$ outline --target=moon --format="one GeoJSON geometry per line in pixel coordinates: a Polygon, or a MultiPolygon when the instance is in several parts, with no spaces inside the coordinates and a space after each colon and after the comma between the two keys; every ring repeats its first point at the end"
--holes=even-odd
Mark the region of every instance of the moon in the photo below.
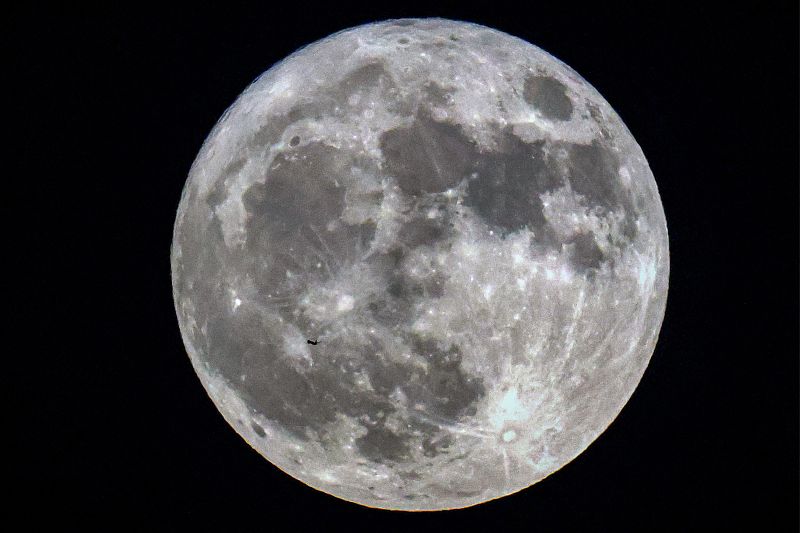
{"type": "Polygon", "coordinates": [[[573,460],[608,427],[634,392],[653,352],[665,310],[669,265],[667,226],[656,183],[640,147],[605,99],[571,68],[532,44],[485,26],[439,19],[403,19],[370,24],[343,31],[301,49],[260,76],[224,114],[206,140],[191,169],[178,208],[171,251],[173,295],[184,344],[201,382],[226,421],[269,462],[303,483],[337,497],[366,506],[397,510],[442,510],[474,505],[527,488],[573,460]]]}

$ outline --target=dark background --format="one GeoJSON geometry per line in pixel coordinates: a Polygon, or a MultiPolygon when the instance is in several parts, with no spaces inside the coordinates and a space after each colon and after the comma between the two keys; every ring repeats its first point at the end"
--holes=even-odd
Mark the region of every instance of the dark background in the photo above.
{"type": "Polygon", "coordinates": [[[794,1],[725,10],[688,5],[653,8],[549,3],[523,10],[490,3],[468,7],[387,8],[264,2],[260,7],[102,10],[30,8],[5,19],[5,39],[10,39],[6,130],[15,142],[5,183],[22,186],[9,194],[2,213],[11,215],[7,262],[22,265],[21,278],[7,278],[10,336],[24,335],[23,347],[6,356],[23,364],[5,377],[6,406],[13,417],[9,511],[30,520],[54,518],[64,526],[80,521],[101,528],[323,531],[369,526],[377,530],[424,530],[649,531],[755,527],[764,531],[798,531],[798,11],[794,1]],[[660,189],[670,232],[671,270],[669,301],[659,342],[644,378],[620,416],[588,450],[551,477],[518,494],[462,511],[411,514],[367,509],[317,492],[279,472],[241,440],[216,411],[193,371],[181,341],[171,297],[169,250],[176,207],[189,167],[216,120],[255,77],[300,46],[360,23],[407,16],[439,16],[482,23],[530,41],[567,63],[598,89],[624,120],[646,154],[660,189]]]}

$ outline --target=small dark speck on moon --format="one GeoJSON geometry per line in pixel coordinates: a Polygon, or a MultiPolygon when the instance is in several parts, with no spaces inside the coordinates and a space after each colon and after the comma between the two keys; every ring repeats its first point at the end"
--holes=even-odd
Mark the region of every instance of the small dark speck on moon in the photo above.
{"type": "Polygon", "coordinates": [[[253,430],[259,437],[263,438],[267,435],[266,434],[265,430],[257,423],[256,422],[252,422],[251,426],[253,430]]]}

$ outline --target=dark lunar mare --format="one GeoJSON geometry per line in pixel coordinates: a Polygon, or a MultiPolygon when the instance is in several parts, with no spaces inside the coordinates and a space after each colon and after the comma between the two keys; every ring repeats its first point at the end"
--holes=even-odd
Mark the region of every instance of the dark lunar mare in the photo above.
{"type": "MultiPolygon", "coordinates": [[[[426,457],[447,453],[449,439],[438,427],[474,414],[486,391],[481,380],[462,371],[459,346],[440,346],[434,340],[407,334],[418,300],[441,297],[446,280],[444,273],[413,280],[404,266],[410,252],[420,247],[446,247],[452,237],[452,220],[458,208],[441,194],[467,180],[466,206],[503,237],[526,227],[534,232],[536,243],[560,251],[568,245],[572,264],[578,272],[589,272],[608,260],[596,243],[601,236],[583,232],[561,241],[544,215],[541,195],[568,185],[600,212],[623,212],[623,237],[635,237],[633,201],[618,182],[619,163],[607,139],[587,145],[548,141],[525,143],[509,129],[495,128],[498,149],[484,152],[455,124],[434,120],[424,105],[416,110],[412,124],[387,131],[380,136],[384,174],[393,177],[412,205],[400,230],[395,248],[365,256],[376,230],[374,221],[351,226],[340,222],[345,200],[344,177],[355,167],[375,165],[321,142],[304,143],[294,137],[274,159],[263,179],[252,183],[241,198],[247,213],[245,246],[229,250],[225,245],[219,220],[214,216],[205,235],[184,238],[183,253],[199,270],[190,276],[196,280],[224,279],[227,272],[247,274],[257,290],[258,305],[245,302],[234,312],[224,283],[197,282],[195,287],[178,292],[197,303],[197,316],[207,320],[206,346],[200,352],[209,365],[219,371],[253,410],[305,441],[314,433],[325,446],[332,444],[326,428],[341,414],[355,418],[366,430],[355,442],[363,456],[377,462],[398,462],[409,458],[411,442],[421,440],[426,457]],[[283,349],[286,321],[313,339],[326,326],[294,312],[308,283],[324,284],[337,276],[344,268],[362,259],[385,283],[386,291],[370,295],[364,308],[355,311],[392,330],[427,366],[427,370],[387,358],[387,340],[374,335],[365,343],[345,335],[332,335],[310,348],[313,366],[296,360],[283,349]],[[421,405],[420,416],[400,410],[389,398],[400,390],[410,406],[421,405]],[[358,375],[367,375],[373,391],[358,384],[358,375]],[[440,216],[428,218],[429,209],[436,209],[440,216]],[[398,416],[402,424],[391,423],[398,416]]],[[[565,120],[573,110],[561,84],[549,78],[529,77],[524,84],[525,100],[551,119],[565,120]]],[[[337,102],[362,84],[392,88],[392,83],[382,65],[369,63],[340,82],[337,102]]],[[[289,115],[255,132],[252,142],[256,147],[275,143],[287,126],[304,117],[296,108],[289,115]]],[[[244,167],[242,159],[232,162],[205,201],[212,208],[224,200],[225,183],[244,167]]],[[[427,97],[446,104],[447,94],[441,87],[430,85],[427,97]]],[[[253,425],[256,435],[266,436],[262,427],[253,425]]]]}
{"type": "MultiPolygon", "coordinates": [[[[366,345],[344,335],[331,335],[309,349],[314,365],[300,363],[284,351],[285,322],[290,322],[312,337],[326,325],[295,314],[299,296],[309,283],[325,284],[364,254],[374,236],[375,223],[349,225],[341,223],[345,189],[336,185],[355,164],[352,156],[319,142],[295,147],[277,155],[263,181],[254,182],[241,198],[247,213],[246,240],[242,249],[227,249],[216,217],[209,228],[199,266],[205,273],[200,279],[218,279],[245,274],[256,286],[258,305],[245,300],[234,312],[225,285],[196,287],[195,301],[205,302],[199,316],[206,318],[204,361],[219,371],[252,409],[304,440],[315,434],[327,445],[326,427],[340,415],[351,416],[364,426],[366,433],[355,442],[364,456],[379,463],[407,459],[412,440],[421,439],[429,456],[446,450],[448,439],[438,438],[438,424],[451,424],[463,416],[473,414],[485,391],[480,380],[465,374],[460,367],[460,351],[457,346],[440,347],[430,340],[402,335],[412,352],[427,362],[429,371],[387,359],[385,340],[373,335],[366,345]],[[424,417],[408,416],[387,399],[399,389],[410,405],[421,405],[424,417]],[[374,390],[367,391],[356,382],[359,375],[367,376],[374,390]],[[387,421],[393,414],[403,420],[400,431],[387,421]],[[315,268],[316,263],[325,263],[325,268],[315,268]]],[[[403,265],[412,249],[442,245],[451,235],[451,206],[444,199],[417,198],[399,231],[398,245],[386,254],[374,254],[365,261],[385,283],[387,291],[371,295],[365,311],[374,320],[402,331],[413,321],[413,309],[418,299],[441,297],[445,279],[442,273],[421,279],[411,279],[403,265]],[[431,208],[441,214],[434,220],[425,215],[431,208]]],[[[219,203],[218,191],[212,189],[208,204],[219,203]]],[[[252,422],[256,435],[267,435],[263,428],[252,422]]]]}
{"type": "MultiPolygon", "coordinates": [[[[412,125],[389,130],[381,136],[381,147],[384,159],[384,170],[396,179],[402,191],[411,197],[440,192],[456,186],[463,180],[468,180],[467,194],[464,201],[488,226],[504,236],[528,227],[534,234],[536,245],[548,247],[559,252],[569,245],[571,262],[577,272],[585,273],[597,268],[608,259],[598,244],[599,240],[613,237],[584,232],[567,238],[559,238],[545,217],[541,194],[551,193],[567,185],[586,200],[587,208],[606,215],[622,213],[621,233],[625,240],[611,243],[621,249],[636,236],[636,210],[630,194],[619,182],[619,161],[611,146],[611,141],[595,141],[587,145],[558,141],[524,142],[508,128],[495,128],[496,150],[490,151],[481,150],[474,141],[465,134],[460,126],[434,120],[426,111],[419,111],[412,125]]],[[[553,84],[537,79],[539,84],[531,99],[554,91],[553,84]]]]}

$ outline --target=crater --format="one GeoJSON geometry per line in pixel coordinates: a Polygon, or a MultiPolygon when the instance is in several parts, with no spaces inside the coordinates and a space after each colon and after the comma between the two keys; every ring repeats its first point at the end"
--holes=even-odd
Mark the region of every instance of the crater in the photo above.
{"type": "Polygon", "coordinates": [[[506,431],[502,434],[502,440],[507,443],[513,441],[517,436],[517,434],[515,430],[511,429],[506,431]]]}
{"type": "Polygon", "coordinates": [[[523,90],[523,97],[526,102],[537,110],[545,117],[552,120],[562,121],[569,120],[573,111],[573,106],[571,101],[567,94],[567,88],[559,81],[551,77],[530,75],[525,80],[523,90]]]}
{"type": "Polygon", "coordinates": [[[258,422],[253,421],[251,424],[251,427],[253,430],[259,437],[264,438],[266,437],[266,433],[262,426],[257,423],[258,422]]]}

